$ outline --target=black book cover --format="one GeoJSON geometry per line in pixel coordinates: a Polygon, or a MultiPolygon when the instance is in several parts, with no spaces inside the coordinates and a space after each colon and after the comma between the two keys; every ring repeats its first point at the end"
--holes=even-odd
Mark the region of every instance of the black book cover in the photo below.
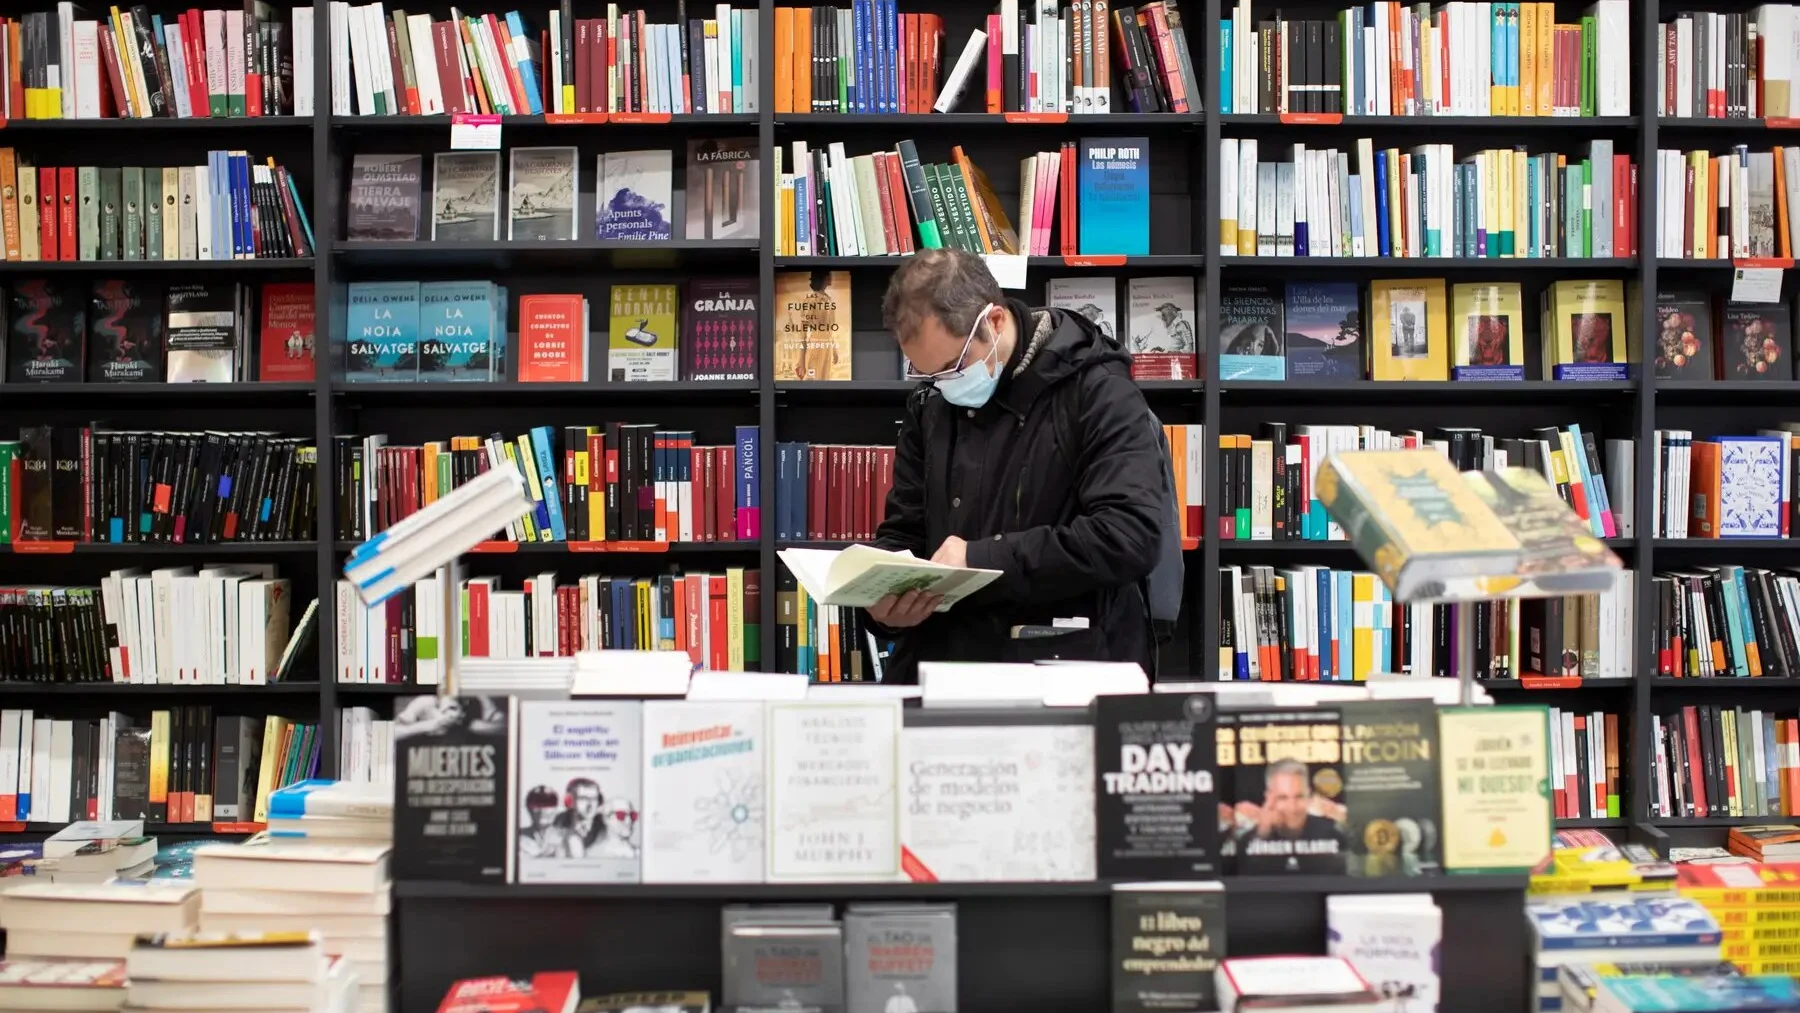
{"type": "Polygon", "coordinates": [[[83,537],[84,507],[81,452],[82,429],[71,426],[60,426],[51,431],[51,473],[52,527],[50,539],[61,541],[79,540],[83,537]]]}
{"type": "Polygon", "coordinates": [[[80,382],[86,333],[85,309],[80,299],[65,288],[43,280],[27,280],[14,284],[10,293],[7,382],[80,382]]]}
{"type": "Polygon", "coordinates": [[[1657,331],[1653,338],[1654,369],[1656,379],[1699,380],[1714,380],[1714,361],[1711,305],[1708,296],[1700,291],[1659,292],[1656,302],[1657,331]]]}
{"type": "Polygon", "coordinates": [[[20,428],[20,457],[21,462],[20,495],[22,515],[17,538],[22,541],[47,541],[53,538],[52,428],[47,426],[20,428]]]}
{"type": "Polygon", "coordinates": [[[88,326],[90,342],[89,382],[159,382],[163,381],[162,291],[160,286],[120,280],[103,280],[95,283],[90,301],[88,326]]]}
{"type": "Polygon", "coordinates": [[[1347,702],[1341,705],[1344,796],[1351,853],[1347,863],[1349,874],[1364,876],[1411,876],[1435,874],[1439,869],[1441,850],[1437,711],[1431,700],[1390,700],[1347,702]]]}
{"type": "Polygon", "coordinates": [[[504,883],[508,877],[510,755],[517,720],[512,697],[449,697],[421,696],[406,701],[398,707],[393,731],[398,768],[394,821],[393,877],[398,878],[504,883]]]}
{"type": "Polygon", "coordinates": [[[1101,696],[1095,699],[1095,734],[1097,878],[1192,879],[1217,876],[1220,868],[1216,821],[1218,762],[1213,748],[1215,709],[1211,694],[1101,696]]]}
{"type": "Polygon", "coordinates": [[[755,380],[757,369],[757,330],[760,320],[757,303],[758,281],[752,278],[691,280],[684,286],[684,300],[687,312],[683,314],[680,348],[685,368],[681,379],[694,381],[755,380]]]}
{"type": "Polygon", "coordinates": [[[150,747],[151,731],[149,727],[139,727],[129,724],[130,719],[126,717],[127,725],[115,728],[114,755],[113,809],[112,819],[149,820],[155,818],[149,799],[149,783],[151,762],[150,747]]]}
{"type": "Polygon", "coordinates": [[[1218,882],[1199,883],[1186,887],[1173,883],[1157,889],[1116,888],[1112,896],[1112,1013],[1178,1013],[1219,1008],[1213,980],[1218,961],[1226,952],[1226,897],[1218,882]]]}
{"type": "Polygon", "coordinates": [[[1334,707],[1237,713],[1233,736],[1219,738],[1220,767],[1227,767],[1226,750],[1231,749],[1235,798],[1232,812],[1235,871],[1241,876],[1291,873],[1345,875],[1349,848],[1344,829],[1347,814],[1343,802],[1340,711],[1334,707]]]}

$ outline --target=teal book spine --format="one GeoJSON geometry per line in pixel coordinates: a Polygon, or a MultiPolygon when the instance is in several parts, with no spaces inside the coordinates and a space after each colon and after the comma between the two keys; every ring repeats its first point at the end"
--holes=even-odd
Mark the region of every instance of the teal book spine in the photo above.
{"type": "Polygon", "coordinates": [[[377,282],[350,284],[347,341],[346,379],[352,382],[389,381],[416,381],[419,348],[420,282],[377,282]]]}
{"type": "Polygon", "coordinates": [[[419,354],[417,375],[420,382],[477,382],[492,379],[495,286],[490,282],[478,281],[423,282],[420,286],[419,354]]]}

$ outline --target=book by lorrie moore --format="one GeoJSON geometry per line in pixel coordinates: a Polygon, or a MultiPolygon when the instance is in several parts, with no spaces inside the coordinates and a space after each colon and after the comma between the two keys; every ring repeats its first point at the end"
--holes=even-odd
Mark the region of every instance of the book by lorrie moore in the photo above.
{"type": "Polygon", "coordinates": [[[431,240],[453,242],[496,241],[499,237],[500,156],[498,152],[441,152],[434,156],[433,171],[431,240]]]}
{"type": "Polygon", "coordinates": [[[1350,282],[1298,282],[1286,284],[1285,295],[1287,373],[1290,378],[1328,378],[1357,379],[1363,377],[1362,321],[1357,284],[1350,282]]]}
{"type": "Polygon", "coordinates": [[[775,379],[782,381],[852,380],[851,278],[849,271],[778,272],[775,285],[774,342],[775,379]]]}
{"type": "Polygon", "coordinates": [[[589,310],[585,297],[579,294],[534,294],[521,297],[519,306],[518,375],[519,382],[585,382],[589,374],[589,310]]]}
{"type": "Polygon", "coordinates": [[[670,382],[678,380],[678,288],[673,285],[613,285],[610,294],[608,342],[607,379],[612,382],[670,382]]]}
{"type": "Polygon", "coordinates": [[[1217,341],[1220,357],[1220,378],[1224,380],[1283,381],[1287,376],[1284,342],[1286,335],[1283,295],[1275,286],[1256,284],[1228,285],[1221,294],[1219,334],[1217,341]]]}
{"type": "Polygon", "coordinates": [[[595,237],[599,240],[668,240],[674,238],[672,151],[662,149],[602,153],[598,156],[595,237]]]}
{"type": "Polygon", "coordinates": [[[419,238],[422,156],[390,154],[357,154],[353,158],[347,203],[347,238],[351,240],[376,241],[414,240],[419,238]]]}
{"type": "Polygon", "coordinates": [[[686,182],[686,238],[708,240],[757,239],[760,225],[757,138],[697,138],[689,142],[686,182]]]}
{"type": "Polygon", "coordinates": [[[1077,163],[1080,255],[1147,255],[1150,251],[1149,140],[1146,136],[1115,138],[1081,138],[1077,163]]]}
{"type": "Polygon", "coordinates": [[[578,152],[575,147],[527,147],[511,149],[508,194],[507,239],[521,241],[556,241],[577,239],[577,174],[578,152]]]}
{"type": "Polygon", "coordinates": [[[262,288],[258,379],[267,382],[312,382],[316,371],[316,340],[314,286],[309,282],[293,283],[267,283],[262,288]]]}
{"type": "MultiPolygon", "coordinates": [[[[164,373],[162,290],[161,285],[120,280],[103,280],[95,283],[89,309],[89,381],[110,383],[162,381],[164,373]]],[[[307,285],[307,298],[310,312],[311,287],[307,285]]]]}

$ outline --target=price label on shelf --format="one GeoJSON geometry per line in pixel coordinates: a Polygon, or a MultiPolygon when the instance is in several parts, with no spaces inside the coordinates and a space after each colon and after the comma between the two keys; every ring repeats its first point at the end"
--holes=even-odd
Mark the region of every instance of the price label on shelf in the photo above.
{"type": "Polygon", "coordinates": [[[1734,270],[1733,283],[1730,299],[1735,302],[1758,303],[1779,303],[1781,299],[1784,270],[1779,267],[1736,266],[1734,270]]]}
{"type": "Polygon", "coordinates": [[[497,151],[501,149],[502,117],[496,114],[452,114],[450,146],[452,150],[492,150],[497,151]]]}
{"type": "Polygon", "coordinates": [[[1022,255],[986,254],[983,258],[999,286],[1004,289],[1022,290],[1026,288],[1027,270],[1029,257],[1022,255]]]}

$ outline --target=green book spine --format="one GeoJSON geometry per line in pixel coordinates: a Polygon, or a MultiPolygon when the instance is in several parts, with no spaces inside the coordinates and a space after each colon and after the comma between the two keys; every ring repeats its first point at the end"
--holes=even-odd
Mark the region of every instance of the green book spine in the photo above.
{"type": "Polygon", "coordinates": [[[98,201],[99,173],[95,167],[79,167],[77,175],[78,259],[85,261],[99,260],[100,208],[98,201]]]}
{"type": "Polygon", "coordinates": [[[162,172],[151,168],[144,176],[143,210],[144,214],[144,260],[159,261],[163,259],[164,227],[163,209],[162,172]]]}
{"type": "Polygon", "coordinates": [[[121,214],[122,180],[121,170],[115,167],[104,167],[99,170],[100,238],[99,248],[101,260],[119,260],[121,256],[121,214]]]}
{"type": "Polygon", "coordinates": [[[1584,160],[1580,167],[1581,195],[1580,230],[1580,245],[1577,256],[1592,257],[1592,164],[1584,160]]]}
{"type": "Polygon", "coordinates": [[[121,240],[122,260],[144,260],[144,217],[143,210],[144,188],[143,171],[141,167],[124,167],[122,171],[122,191],[121,240]]]}
{"type": "Polygon", "coordinates": [[[0,441],[0,543],[11,543],[16,521],[11,506],[14,496],[12,473],[12,462],[18,457],[19,443],[12,441],[0,441]]]}
{"type": "Polygon", "coordinates": [[[946,200],[951,203],[954,213],[962,226],[965,246],[969,252],[980,254],[984,252],[975,217],[976,213],[972,197],[967,190],[962,173],[955,165],[946,164],[939,167],[946,184],[946,200]]]}
{"type": "Polygon", "coordinates": [[[1596,113],[1595,91],[1596,43],[1597,27],[1595,18],[1591,15],[1582,17],[1580,22],[1582,37],[1580,76],[1580,112],[1583,117],[1593,117],[1596,113]]]}
{"type": "Polygon", "coordinates": [[[945,240],[952,248],[967,249],[966,242],[959,217],[950,212],[950,199],[946,189],[946,182],[942,176],[942,166],[929,163],[924,166],[935,214],[938,220],[946,226],[945,240]]]}

